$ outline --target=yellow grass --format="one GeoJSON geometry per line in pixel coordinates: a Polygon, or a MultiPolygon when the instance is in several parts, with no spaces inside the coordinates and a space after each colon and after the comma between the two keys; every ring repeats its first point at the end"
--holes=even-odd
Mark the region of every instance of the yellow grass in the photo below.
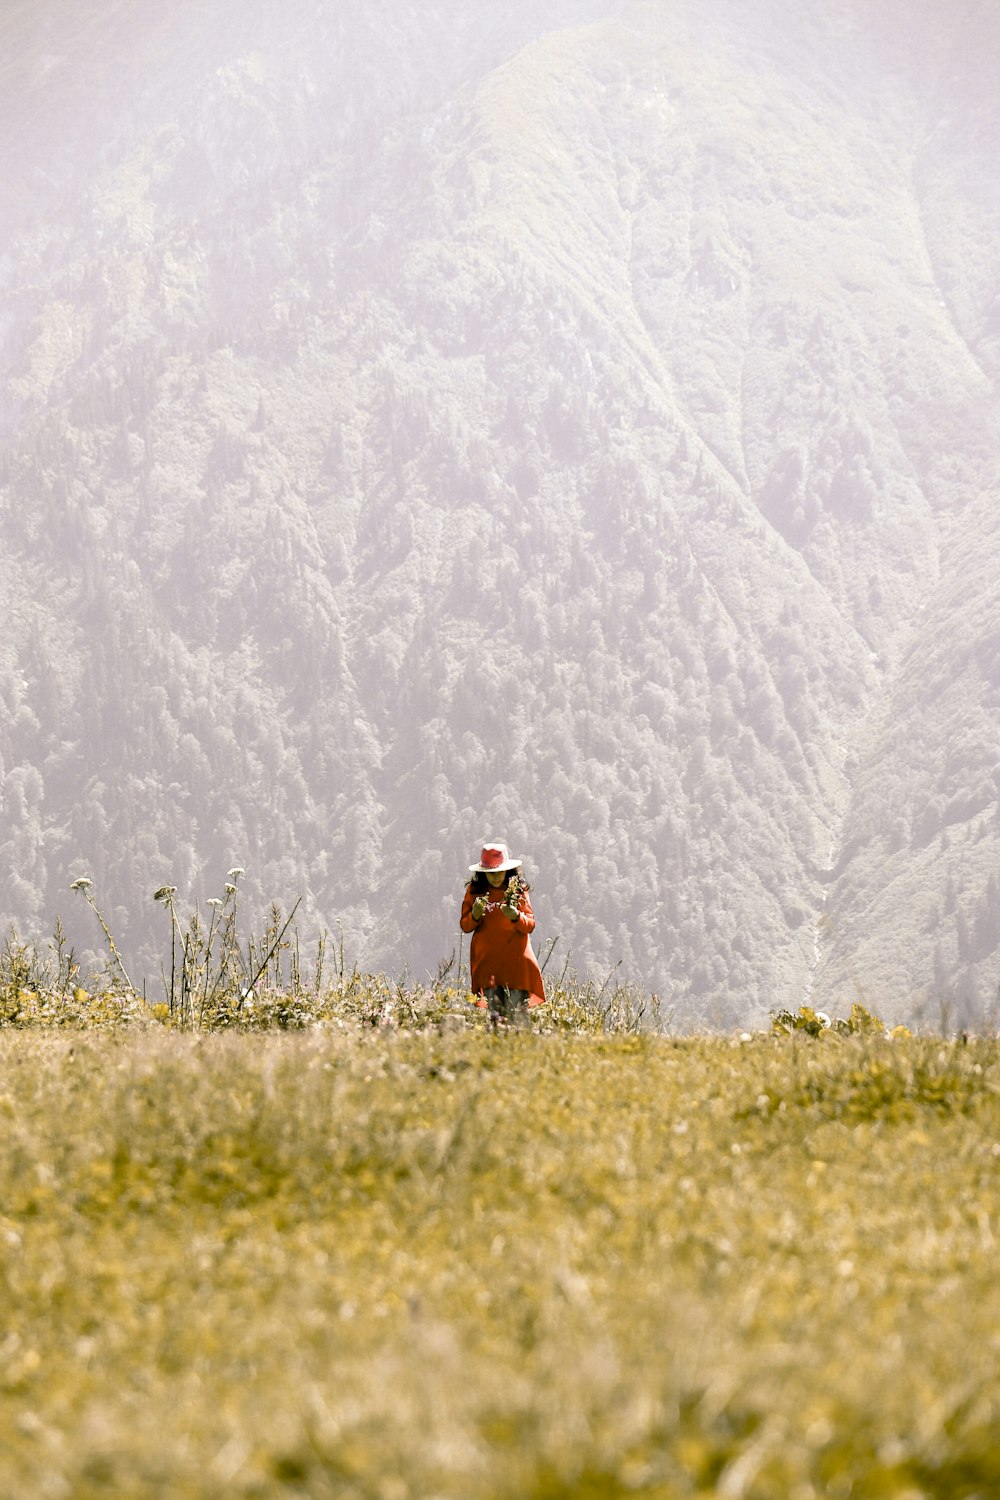
{"type": "Polygon", "coordinates": [[[1000,1070],[995,1043],[833,1036],[679,1040],[617,1036],[317,1027],[295,1035],[187,1035],[149,1024],[105,1031],[0,1031],[0,1306],[0,1494],[7,1498],[304,1496],[391,1500],[535,1500],[710,1496],[781,1500],[1000,1494],[1000,1292],[997,1285],[1000,1070]]]}

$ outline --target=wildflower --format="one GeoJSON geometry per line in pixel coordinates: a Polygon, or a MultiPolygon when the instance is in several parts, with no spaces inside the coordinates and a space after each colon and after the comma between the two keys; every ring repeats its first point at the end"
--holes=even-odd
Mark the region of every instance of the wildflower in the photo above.
{"type": "Polygon", "coordinates": [[[72,891],[84,891],[90,887],[93,883],[90,877],[83,876],[74,881],[69,888],[72,891]]]}
{"type": "Polygon", "coordinates": [[[515,871],[510,877],[506,890],[503,904],[505,909],[508,913],[517,912],[522,889],[522,880],[515,871]]]}
{"type": "Polygon", "coordinates": [[[245,871],[243,867],[234,867],[227,872],[227,880],[234,881],[245,875],[245,871]]]}
{"type": "Polygon", "coordinates": [[[165,885],[158,888],[153,894],[153,900],[157,902],[163,902],[168,904],[176,893],[177,888],[173,885],[165,885]]]}

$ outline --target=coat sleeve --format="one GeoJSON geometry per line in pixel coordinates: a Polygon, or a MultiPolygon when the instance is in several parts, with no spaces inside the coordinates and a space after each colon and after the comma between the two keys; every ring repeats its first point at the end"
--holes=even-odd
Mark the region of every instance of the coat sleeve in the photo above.
{"type": "Polygon", "coordinates": [[[460,920],[461,931],[468,933],[474,932],[480,924],[471,916],[474,899],[470,883],[466,890],[463,902],[460,920]]]}

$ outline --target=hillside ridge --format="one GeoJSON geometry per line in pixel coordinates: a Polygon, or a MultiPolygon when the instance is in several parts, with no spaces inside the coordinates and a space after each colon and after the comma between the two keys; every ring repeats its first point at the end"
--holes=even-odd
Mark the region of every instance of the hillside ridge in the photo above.
{"type": "Polygon", "coordinates": [[[5,818],[1,914],[35,936],[60,912],[84,953],[97,945],[64,892],[84,872],[108,894],[116,933],[139,969],[159,961],[152,890],[169,880],[192,902],[216,894],[226,868],[245,865],[250,906],[302,899],[306,927],[339,932],[361,967],[431,974],[455,949],[463,873],[485,835],[502,836],[526,855],[542,935],[586,975],[619,969],[691,1023],[752,1021],[804,997],[838,1011],[860,985],[889,1020],[950,1012],[988,1023],[1000,980],[1000,911],[990,879],[1000,830],[995,724],[1000,678],[995,479],[1000,326],[989,289],[998,207],[992,21],[972,4],[928,12],[903,35],[888,10],[791,4],[660,7],[586,0],[417,10],[399,0],[335,21],[313,0],[128,8],[63,8],[10,9],[6,71],[14,104],[0,135],[13,186],[0,262],[9,297],[1,334],[0,500],[8,639],[0,648],[0,793],[5,818]],[[74,59],[69,83],[45,59],[74,59]]]}

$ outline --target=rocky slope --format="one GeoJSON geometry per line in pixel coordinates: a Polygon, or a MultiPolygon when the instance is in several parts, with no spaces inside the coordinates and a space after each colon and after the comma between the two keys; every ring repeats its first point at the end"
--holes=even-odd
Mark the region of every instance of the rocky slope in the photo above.
{"type": "Polygon", "coordinates": [[[683,1023],[749,1021],[804,998],[840,1011],[859,995],[887,1014],[974,1021],[992,1013],[999,974],[996,514],[997,365],[995,25],[981,7],[928,8],[904,37],[887,15],[851,5],[627,4],[371,5],[356,17],[313,0],[208,5],[15,7],[2,25],[13,101],[0,152],[14,184],[3,260],[2,547],[7,639],[0,645],[5,913],[36,932],[85,866],[108,901],[117,936],[152,976],[159,959],[151,890],[168,878],[193,900],[215,892],[230,864],[246,865],[251,903],[303,897],[306,927],[343,928],[349,960],[420,974],[454,951],[462,873],[484,835],[502,835],[530,860],[543,950],[602,976],[613,968],[659,990],[683,1023]]]}

